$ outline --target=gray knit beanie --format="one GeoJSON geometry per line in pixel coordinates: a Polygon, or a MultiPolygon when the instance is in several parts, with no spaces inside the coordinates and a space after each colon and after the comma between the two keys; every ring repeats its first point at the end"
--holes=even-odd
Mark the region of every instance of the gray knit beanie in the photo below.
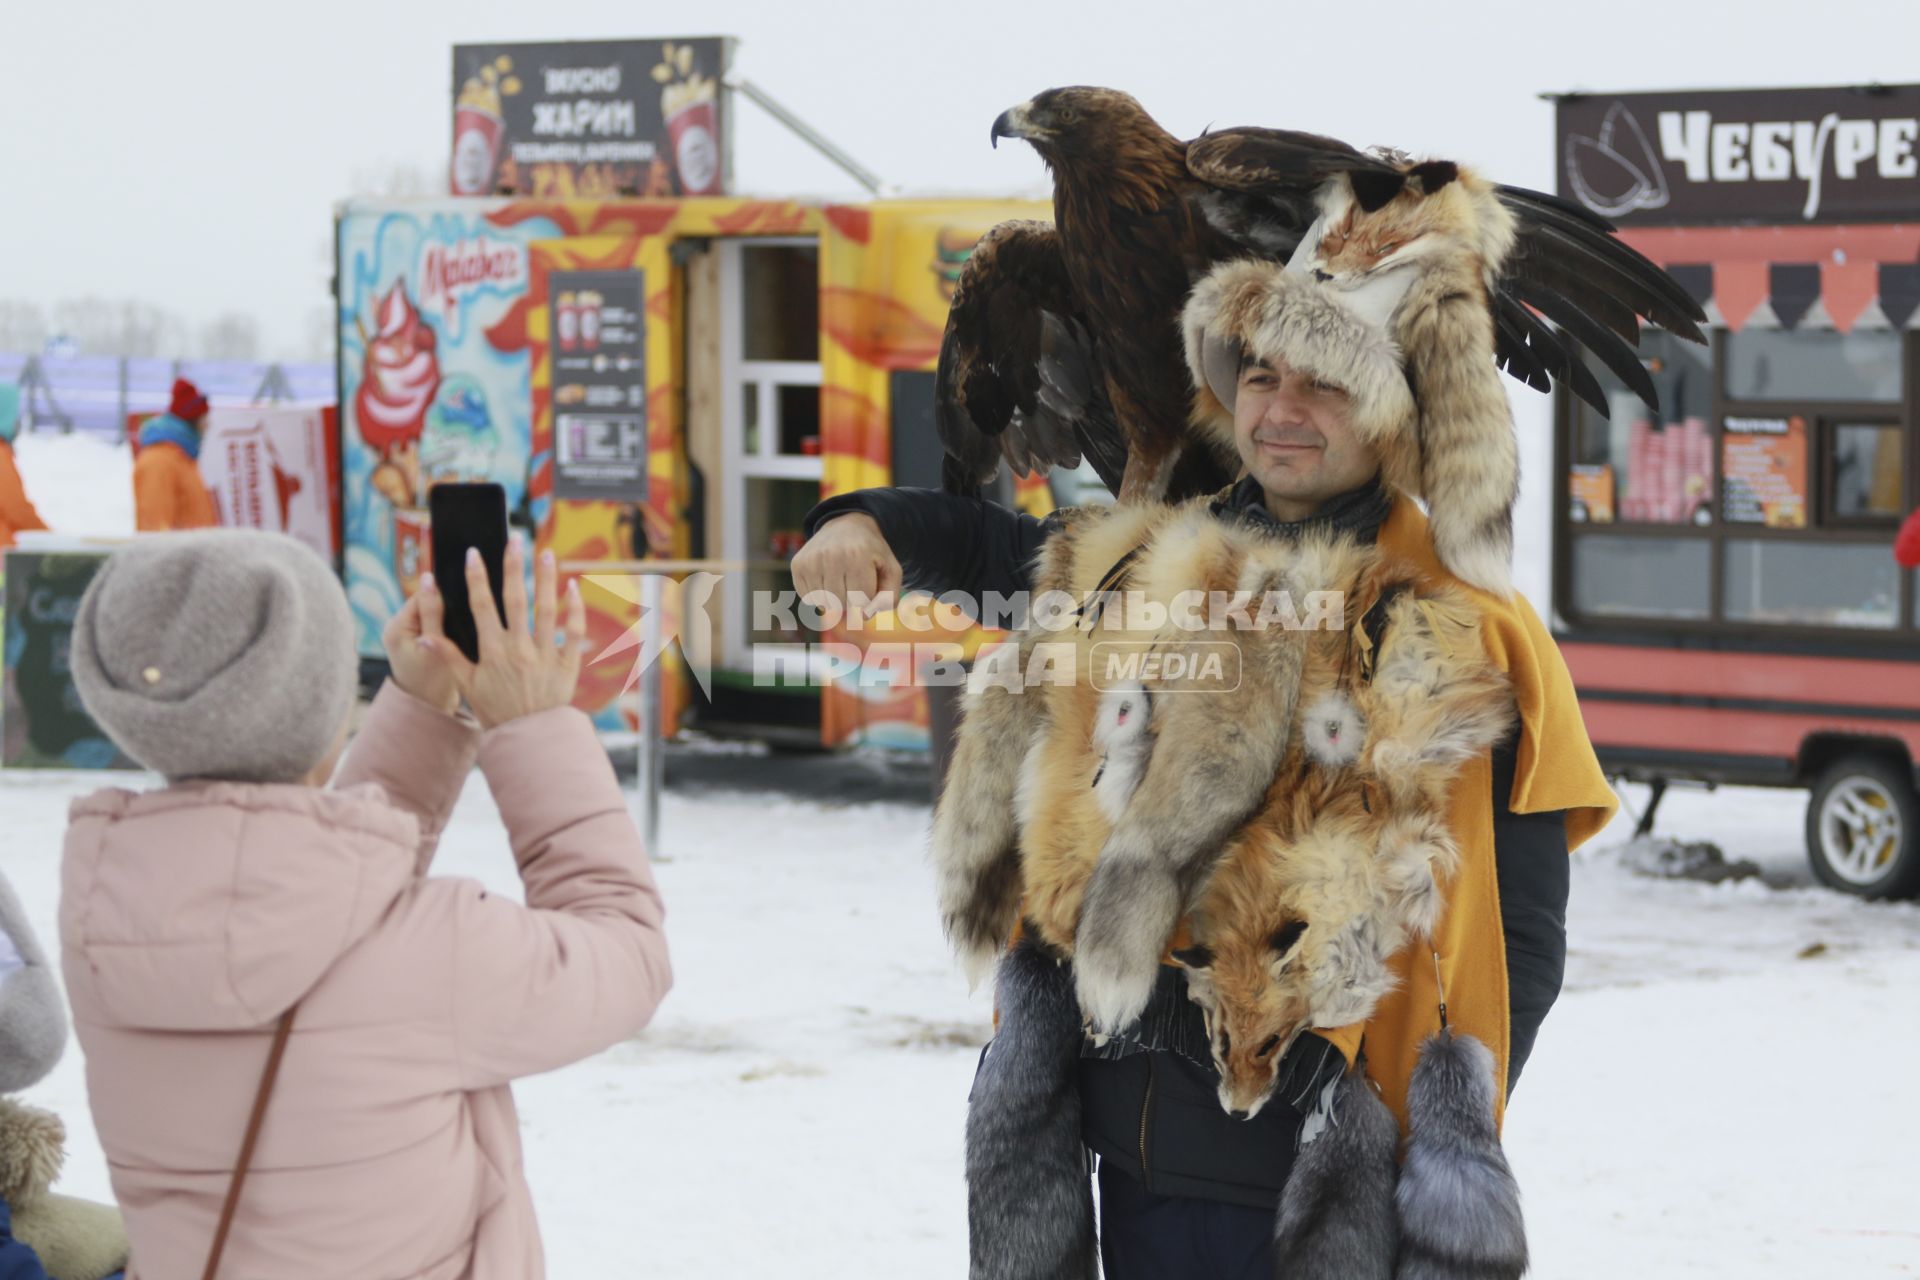
{"type": "Polygon", "coordinates": [[[70,666],[87,712],[127,755],[170,780],[206,778],[258,782],[296,781],[322,761],[348,716],[357,686],[351,618],[339,583],[317,552],[289,536],[241,529],[143,535],[110,555],[83,596],[74,623],[70,666]]]}

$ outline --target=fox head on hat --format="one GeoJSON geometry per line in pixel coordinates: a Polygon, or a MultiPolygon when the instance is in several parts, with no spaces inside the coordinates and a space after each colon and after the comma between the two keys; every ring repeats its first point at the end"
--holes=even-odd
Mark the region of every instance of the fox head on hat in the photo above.
{"type": "Polygon", "coordinates": [[[1220,265],[1197,285],[1182,316],[1186,354],[1196,390],[1193,418],[1198,428],[1233,448],[1233,405],[1243,360],[1277,362],[1346,389],[1351,427],[1380,457],[1385,482],[1427,503],[1436,554],[1464,582],[1502,596],[1511,594],[1512,508],[1518,491],[1518,453],[1509,406],[1497,362],[1486,284],[1514,243],[1513,218],[1482,179],[1449,163],[1410,165],[1389,191],[1341,174],[1317,195],[1319,214],[1290,263],[1243,261],[1220,265]]]}

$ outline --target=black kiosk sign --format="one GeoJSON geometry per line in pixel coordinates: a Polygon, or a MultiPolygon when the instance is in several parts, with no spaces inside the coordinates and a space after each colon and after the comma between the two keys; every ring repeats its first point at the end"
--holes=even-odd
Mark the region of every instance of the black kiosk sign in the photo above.
{"type": "Polygon", "coordinates": [[[1556,161],[1559,193],[1622,225],[1781,224],[1906,221],[1920,203],[1920,85],[1869,87],[1567,95],[1557,100],[1556,161]]]}
{"type": "Polygon", "coordinates": [[[724,82],[733,42],[729,37],[693,39],[457,45],[453,51],[453,145],[449,187],[453,195],[513,193],[543,197],[683,196],[725,194],[730,181],[729,112],[724,82]]]}
{"type": "Polygon", "coordinates": [[[557,271],[550,274],[551,383],[554,421],[554,495],[560,498],[642,503],[648,495],[648,440],[645,291],[645,274],[637,270],[613,271],[557,271]]]}

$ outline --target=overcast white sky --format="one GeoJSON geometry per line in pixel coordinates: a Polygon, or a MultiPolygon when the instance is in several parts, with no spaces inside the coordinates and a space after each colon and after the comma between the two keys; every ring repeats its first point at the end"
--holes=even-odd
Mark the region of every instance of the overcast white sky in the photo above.
{"type": "MultiPolygon", "coordinates": [[[[336,0],[324,4],[223,0],[46,4],[0,0],[0,39],[8,53],[0,90],[0,296],[52,303],[87,293],[158,301],[197,323],[229,309],[259,314],[269,355],[299,353],[312,311],[326,304],[330,208],[357,180],[409,165],[444,173],[450,130],[450,45],[465,41],[727,34],[742,38],[736,66],[889,181],[915,187],[1003,194],[1044,190],[1044,172],[1024,145],[988,148],[988,127],[998,111],[1052,84],[1101,83],[1130,90],[1173,131],[1189,136],[1211,123],[1296,126],[1472,160],[1503,181],[1550,185],[1551,107],[1534,96],[1543,90],[1891,82],[1920,79],[1920,5],[1910,0],[1751,0],[1739,5],[1692,0],[1603,3],[1373,0],[1366,4],[1169,0],[1100,4],[724,0],[677,8],[620,1],[336,0]]],[[[735,183],[752,192],[855,194],[849,181],[745,102],[737,115],[735,183]]]]}

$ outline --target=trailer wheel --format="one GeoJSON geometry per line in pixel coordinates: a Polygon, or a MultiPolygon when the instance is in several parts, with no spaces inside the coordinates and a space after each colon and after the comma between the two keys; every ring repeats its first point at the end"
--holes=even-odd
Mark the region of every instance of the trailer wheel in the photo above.
{"type": "Polygon", "coordinates": [[[1846,893],[1873,899],[1910,897],[1920,893],[1920,798],[1916,797],[1909,771],[1882,757],[1860,755],[1844,758],[1824,770],[1813,787],[1806,816],[1806,840],[1814,874],[1823,884],[1846,893]]]}

